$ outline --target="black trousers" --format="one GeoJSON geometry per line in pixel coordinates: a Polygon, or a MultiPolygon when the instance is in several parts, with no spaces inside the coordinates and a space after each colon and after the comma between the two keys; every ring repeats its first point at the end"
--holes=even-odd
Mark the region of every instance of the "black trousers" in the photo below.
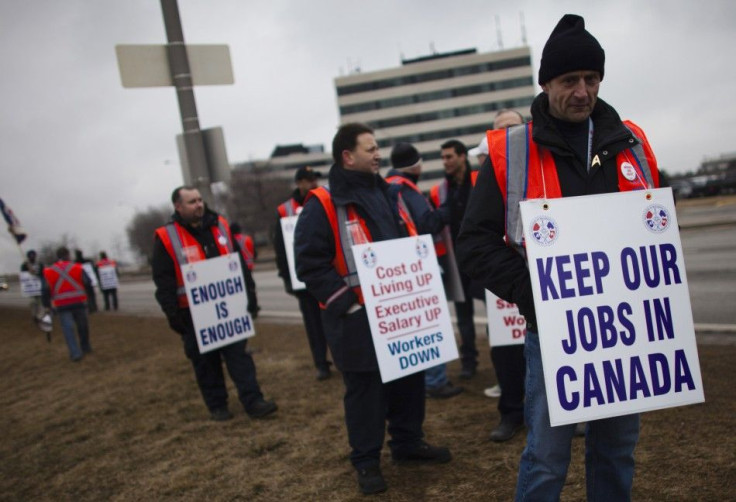
{"type": "Polygon", "coordinates": [[[207,407],[210,411],[227,406],[228,398],[222,364],[223,359],[238,392],[238,398],[247,412],[256,401],[263,398],[261,391],[256,378],[256,369],[252,356],[245,351],[247,341],[240,341],[206,353],[200,354],[196,340],[191,316],[187,312],[188,328],[186,334],[182,335],[182,339],[186,356],[190,359],[200,391],[207,407]]]}
{"type": "Polygon", "coordinates": [[[344,399],[345,417],[349,443],[352,449],[350,456],[351,462],[357,469],[379,464],[387,423],[390,437],[388,444],[393,452],[401,452],[417,445],[423,438],[422,426],[425,414],[424,371],[420,372],[383,384],[379,372],[346,372],[342,375],[346,389],[344,399]]]}
{"type": "Polygon", "coordinates": [[[477,362],[478,352],[476,346],[476,334],[474,322],[474,307],[471,286],[471,279],[467,276],[461,273],[461,278],[465,299],[464,303],[454,302],[458,328],[460,333],[461,343],[459,349],[462,367],[470,369],[475,369],[479,363],[477,362]]]}
{"type": "Polygon", "coordinates": [[[303,319],[310,349],[315,366],[319,369],[329,369],[329,363],[327,360],[327,344],[323,329],[321,317],[321,311],[318,301],[306,291],[295,292],[303,319]]]}
{"type": "Polygon", "coordinates": [[[112,289],[103,289],[102,292],[104,300],[105,310],[109,311],[112,305],[112,310],[118,310],[118,305],[117,288],[112,289]]]}
{"type": "Polygon", "coordinates": [[[491,347],[491,357],[498,383],[501,388],[501,396],[497,407],[503,419],[508,419],[521,423],[524,419],[524,385],[526,366],[523,344],[491,347]]]}

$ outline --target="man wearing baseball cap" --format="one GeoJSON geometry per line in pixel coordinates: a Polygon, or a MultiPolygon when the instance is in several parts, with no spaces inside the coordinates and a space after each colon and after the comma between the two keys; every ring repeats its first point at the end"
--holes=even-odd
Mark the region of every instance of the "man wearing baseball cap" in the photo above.
{"type": "MultiPolygon", "coordinates": [[[[543,50],[538,81],[544,91],[536,97],[531,107],[532,122],[502,130],[488,132],[489,159],[483,165],[469,203],[457,244],[458,261],[462,269],[485,287],[507,301],[517,304],[528,324],[525,344],[526,372],[525,419],[528,431],[526,446],[521,458],[515,500],[559,500],[565,482],[575,424],[551,427],[548,408],[531,283],[521,242],[521,218],[517,207],[522,198],[554,198],[609,193],[660,186],[657,164],[643,131],[631,122],[622,122],[614,108],[597,97],[604,74],[605,55],[600,43],[586,30],[583,17],[565,14],[553,30],[543,50]],[[620,159],[624,155],[636,154],[641,164],[642,178],[633,183],[620,159]],[[530,183],[522,188],[519,184],[528,182],[525,173],[548,180],[557,178],[558,183],[530,183]],[[535,152],[524,159],[522,152],[535,152]]],[[[632,414],[588,422],[586,437],[586,487],[588,500],[630,500],[634,475],[634,451],[639,435],[639,415],[632,414]]],[[[547,332],[562,329],[558,326],[544,326],[547,332]]]]}

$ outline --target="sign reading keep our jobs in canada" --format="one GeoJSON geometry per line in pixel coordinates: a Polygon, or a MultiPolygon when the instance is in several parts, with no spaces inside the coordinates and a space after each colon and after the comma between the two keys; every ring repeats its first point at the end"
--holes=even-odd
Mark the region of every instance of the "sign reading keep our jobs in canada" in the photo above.
{"type": "Polygon", "coordinates": [[[491,347],[510,345],[524,344],[526,331],[526,320],[519,312],[518,308],[515,304],[507,302],[498,297],[488,290],[485,290],[486,306],[489,335],[489,342],[491,347]]]}
{"type": "Polygon", "coordinates": [[[237,252],[226,255],[182,265],[181,269],[200,353],[204,353],[253,336],[255,332],[253,321],[247,310],[248,302],[245,283],[239,258],[237,252]]]}
{"type": "Polygon", "coordinates": [[[298,215],[297,215],[280,218],[280,223],[282,231],[283,239],[290,276],[292,288],[295,291],[306,289],[306,285],[301,281],[297,277],[295,269],[294,235],[298,215]]]}
{"type": "Polygon", "coordinates": [[[458,353],[448,307],[431,236],[424,235],[357,245],[352,246],[381,376],[383,382],[391,381],[457,358],[458,353]]]}
{"type": "Polygon", "coordinates": [[[560,425],[701,402],[704,398],[683,254],[671,188],[547,200],[531,200],[520,203],[541,348],[551,425],[560,425]]]}

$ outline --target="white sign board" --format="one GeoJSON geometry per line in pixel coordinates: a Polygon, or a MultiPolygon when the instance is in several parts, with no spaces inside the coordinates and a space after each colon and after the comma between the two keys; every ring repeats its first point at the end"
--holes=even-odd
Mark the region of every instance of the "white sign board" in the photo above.
{"type": "Polygon", "coordinates": [[[98,286],[98,282],[96,274],[95,274],[93,265],[89,262],[82,263],[82,267],[90,282],[93,287],[98,286]]]}
{"type": "Polygon", "coordinates": [[[24,297],[36,297],[42,295],[42,281],[39,277],[26,271],[21,271],[19,275],[21,290],[21,295],[24,297]]]}
{"type": "MultiPolygon", "coordinates": [[[[173,86],[166,45],[148,45],[134,44],[126,45],[120,44],[115,47],[122,85],[126,88],[162,86],[173,86]]],[[[231,85],[234,81],[228,45],[208,44],[187,44],[186,48],[193,85],[231,85]]]]}
{"type": "Polygon", "coordinates": [[[247,310],[248,302],[245,282],[237,252],[226,255],[182,265],[181,269],[200,353],[204,353],[250,337],[255,335],[254,323],[247,310]]]}
{"type": "Polygon", "coordinates": [[[382,380],[385,383],[458,358],[458,353],[450,315],[431,236],[420,236],[354,245],[352,249],[360,282],[382,380]]]}
{"type": "Polygon", "coordinates": [[[98,267],[98,272],[102,291],[103,290],[118,289],[118,278],[115,265],[104,265],[98,267]]]}
{"type": "Polygon", "coordinates": [[[491,347],[497,346],[524,344],[526,331],[526,320],[519,312],[518,308],[515,304],[507,302],[498,297],[488,290],[485,289],[486,307],[489,335],[489,342],[491,347]]]}
{"type": "Polygon", "coordinates": [[[684,260],[671,188],[547,200],[531,200],[520,203],[539,334],[551,423],[553,426],[703,402],[704,395],[697,350],[684,260]]]}
{"type": "Polygon", "coordinates": [[[280,218],[280,223],[282,231],[283,239],[291,282],[292,289],[295,291],[306,289],[306,285],[297,278],[295,267],[294,236],[294,231],[297,223],[298,215],[297,215],[280,218]]]}

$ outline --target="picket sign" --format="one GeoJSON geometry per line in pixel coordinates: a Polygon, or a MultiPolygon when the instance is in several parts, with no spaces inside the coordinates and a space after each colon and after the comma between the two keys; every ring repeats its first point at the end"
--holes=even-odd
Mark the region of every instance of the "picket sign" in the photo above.
{"type": "Polygon", "coordinates": [[[704,396],[683,253],[671,188],[545,200],[528,200],[520,204],[540,342],[550,417],[553,426],[703,402],[704,396]]]}
{"type": "Polygon", "coordinates": [[[118,279],[116,268],[114,265],[104,265],[98,267],[98,272],[100,281],[101,289],[104,290],[117,289],[119,284],[118,279]]]}
{"type": "Polygon", "coordinates": [[[524,344],[526,331],[526,320],[519,312],[518,308],[515,304],[507,302],[501,299],[488,290],[485,290],[486,308],[489,337],[489,343],[491,347],[524,344]]]}
{"type": "Polygon", "coordinates": [[[42,295],[42,282],[39,276],[37,276],[26,271],[21,271],[19,275],[21,290],[21,295],[24,297],[37,297],[42,295]]]}
{"type": "Polygon", "coordinates": [[[238,253],[231,254],[185,264],[180,266],[195,330],[195,335],[201,354],[251,337],[255,335],[254,323],[247,309],[248,301],[245,282],[238,253]]]}
{"type": "Polygon", "coordinates": [[[352,250],[360,282],[382,380],[385,383],[458,358],[458,353],[449,310],[431,236],[424,235],[384,241],[353,245],[352,250]]]}
{"type": "Polygon", "coordinates": [[[294,236],[295,227],[299,216],[297,215],[280,218],[280,223],[282,231],[284,244],[291,282],[292,288],[294,291],[305,290],[307,286],[297,278],[295,267],[294,236]]]}

